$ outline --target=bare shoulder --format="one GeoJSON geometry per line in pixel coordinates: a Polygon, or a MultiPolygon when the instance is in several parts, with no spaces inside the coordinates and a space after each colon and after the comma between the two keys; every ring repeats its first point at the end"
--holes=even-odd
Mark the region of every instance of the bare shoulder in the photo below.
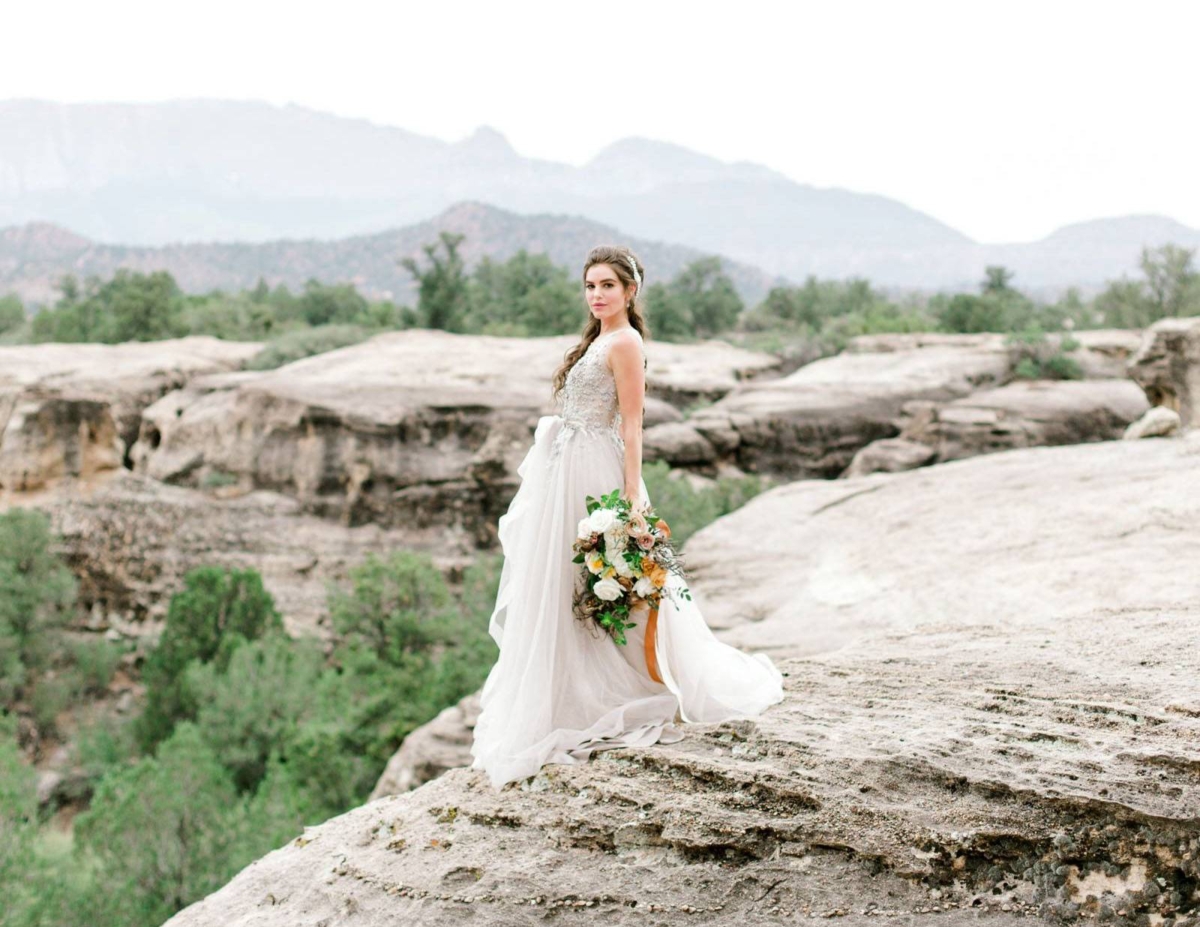
{"type": "Polygon", "coordinates": [[[613,369],[618,366],[636,367],[640,368],[644,366],[644,342],[641,333],[631,327],[615,334],[611,337],[608,352],[608,366],[613,369]]]}

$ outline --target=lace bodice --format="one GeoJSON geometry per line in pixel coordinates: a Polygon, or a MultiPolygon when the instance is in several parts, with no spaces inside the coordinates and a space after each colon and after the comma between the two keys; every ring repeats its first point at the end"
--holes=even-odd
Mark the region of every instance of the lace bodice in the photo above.
{"type": "MultiPolygon", "coordinates": [[[[571,430],[581,430],[591,434],[611,436],[623,450],[623,441],[620,433],[621,419],[614,374],[606,364],[607,355],[614,336],[627,330],[632,331],[641,345],[642,337],[635,329],[621,328],[596,338],[568,373],[561,394],[561,415],[565,423],[556,440],[553,452],[556,457],[571,430]]],[[[643,354],[643,367],[647,363],[643,354]]]]}

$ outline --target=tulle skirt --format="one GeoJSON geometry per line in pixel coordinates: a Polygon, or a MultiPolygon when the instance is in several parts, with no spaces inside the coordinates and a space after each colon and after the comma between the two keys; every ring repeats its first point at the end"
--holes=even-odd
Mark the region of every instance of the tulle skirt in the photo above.
{"type": "MultiPolygon", "coordinates": [[[[663,599],[657,622],[654,650],[662,683],[653,680],[645,661],[646,608],[636,612],[625,646],[574,616],[572,603],[580,566],[571,561],[578,522],[587,514],[585,498],[610,492],[623,486],[623,452],[611,436],[595,434],[569,424],[556,414],[540,417],[532,446],[518,469],[521,485],[497,527],[504,560],[489,632],[501,649],[481,692],[481,710],[473,732],[472,767],[484,770],[494,788],[535,774],[547,763],[578,764],[600,749],[676,742],[684,736],[676,722],[709,722],[756,716],[782,699],[782,676],[766,654],[748,654],[716,640],[693,601],[663,599]]],[[[639,481],[642,500],[650,502],[644,481],[639,481]]],[[[682,583],[672,573],[669,584],[677,589],[682,583]]],[[[671,512],[658,512],[669,521],[671,512]]]]}

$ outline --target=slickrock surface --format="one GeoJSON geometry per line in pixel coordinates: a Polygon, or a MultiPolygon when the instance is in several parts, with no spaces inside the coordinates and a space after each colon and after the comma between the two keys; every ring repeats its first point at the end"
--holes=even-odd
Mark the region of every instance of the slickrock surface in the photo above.
{"type": "MultiPolygon", "coordinates": [[[[900,439],[926,445],[933,452],[927,462],[942,462],[1007,449],[1112,440],[1121,437],[1128,426],[1148,410],[1149,405],[1141,388],[1130,379],[1102,379],[1098,380],[1053,380],[1017,381],[941,404],[917,402],[906,404],[900,439]]],[[[870,472],[859,460],[874,446],[869,445],[857,454],[851,468],[858,474],[870,472]]]]}
{"type": "Polygon", "coordinates": [[[686,423],[741,468],[788,478],[835,477],[849,465],[855,453],[873,440],[897,436],[903,404],[918,399],[946,402],[1010,379],[1011,366],[1008,352],[999,340],[976,339],[957,343],[875,351],[851,351],[810,363],[784,378],[747,384],[709,407],[697,410],[686,423]]]}
{"type": "Polygon", "coordinates": [[[1200,318],[1170,318],[1154,323],[1146,332],[1140,348],[1129,364],[1129,373],[1145,390],[1151,404],[1165,406],[1179,413],[1183,429],[1200,427],[1200,318]]]}
{"type": "Polygon", "coordinates": [[[25,346],[0,346],[0,490],[19,491],[34,490],[65,477],[91,478],[96,473],[121,466],[125,449],[137,436],[143,408],[199,374],[237,369],[262,347],[257,343],[226,342],[206,335],[156,342],[130,342],[116,345],[50,343],[25,346]]]}
{"type": "Polygon", "coordinates": [[[687,546],[698,601],[708,617],[756,619],[725,634],[752,647],[770,644],[786,674],[786,699],[756,720],[689,726],[679,744],[607,751],[580,766],[546,766],[538,776],[493,792],[482,774],[460,767],[404,795],[382,798],[315,827],[245,869],[227,885],[168,921],[171,926],[251,924],[535,924],[558,918],[597,924],[785,924],[819,914],[852,924],[1052,923],[1090,917],[1116,924],[1146,924],[1200,911],[1200,572],[1181,568],[1200,557],[1200,439],[1164,439],[1008,451],[902,473],[780,486],[696,535],[687,546]]]}
{"type": "MultiPolygon", "coordinates": [[[[131,454],[139,471],[161,480],[193,485],[219,473],[246,488],[267,488],[294,496],[309,511],[350,524],[372,521],[390,527],[465,524],[483,546],[494,542],[495,523],[516,490],[516,469],[528,448],[538,416],[554,411],[549,379],[576,337],[517,339],[457,335],[438,331],[412,330],[379,335],[366,342],[308,358],[256,376],[199,378],[145,410],[142,433],[131,454]]],[[[735,387],[741,378],[772,369],[779,361],[716,342],[686,347],[654,342],[648,345],[648,389],[655,398],[721,394],[735,387]]]]}

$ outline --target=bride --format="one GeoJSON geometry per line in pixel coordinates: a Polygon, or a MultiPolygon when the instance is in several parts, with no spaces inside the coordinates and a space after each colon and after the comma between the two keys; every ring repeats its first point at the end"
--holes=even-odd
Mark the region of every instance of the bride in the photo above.
{"type": "MultiPolygon", "coordinates": [[[[685,736],[675,722],[711,722],[757,715],[782,699],[782,675],[765,654],[747,654],[717,640],[691,599],[663,597],[656,624],[648,633],[646,607],[630,615],[636,622],[623,646],[599,629],[574,617],[572,602],[580,574],[571,549],[590,494],[597,498],[619,487],[634,506],[650,504],[642,474],[642,417],[645,389],[644,322],[639,302],[645,268],[627,248],[597,247],[588,254],[582,277],[589,314],[580,343],[570,349],[553,379],[555,399],[561,398],[561,414],[540,417],[531,447],[518,469],[519,489],[497,525],[504,561],[489,632],[501,649],[481,692],[481,711],[473,732],[472,768],[484,770],[494,789],[535,774],[545,763],[578,764],[600,749],[676,742],[685,736]]],[[[677,589],[684,584],[671,573],[668,586],[677,589]]]]}

